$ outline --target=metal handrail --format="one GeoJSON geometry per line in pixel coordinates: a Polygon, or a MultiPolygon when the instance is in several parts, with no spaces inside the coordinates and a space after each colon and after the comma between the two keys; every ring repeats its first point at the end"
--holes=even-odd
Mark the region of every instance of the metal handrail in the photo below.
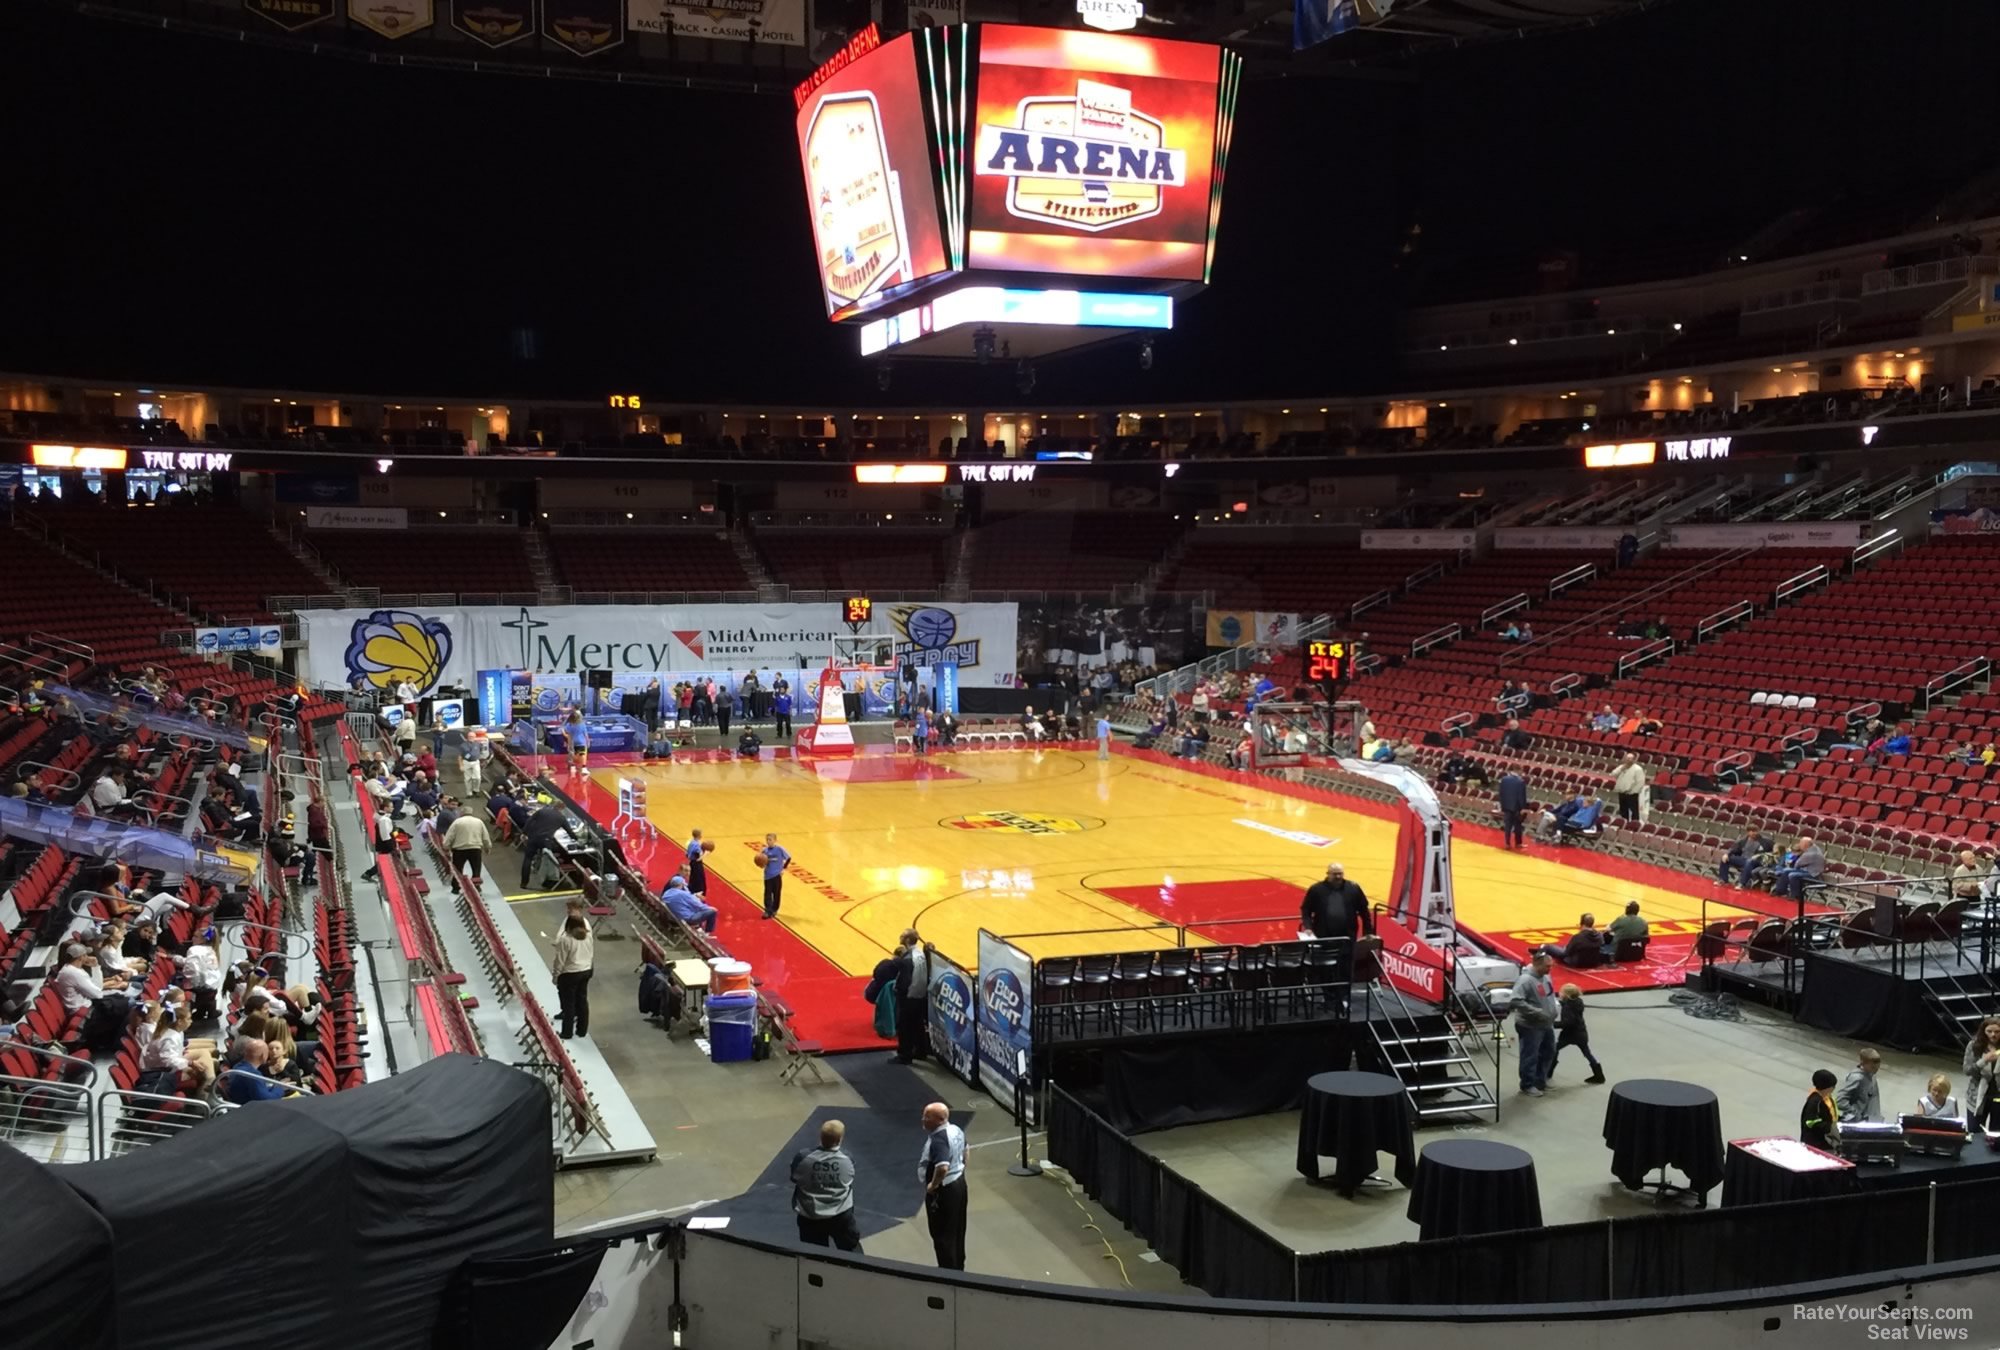
{"type": "Polygon", "coordinates": [[[1440,725],[1443,734],[1449,739],[1456,733],[1477,722],[1480,714],[1463,712],[1443,718],[1440,725]]]}
{"type": "Polygon", "coordinates": [[[1727,774],[1732,785],[1740,780],[1740,770],[1751,766],[1754,762],[1754,757],[1751,752],[1740,750],[1726,753],[1719,756],[1713,761],[1712,772],[1719,782],[1727,774]]]}
{"type": "Polygon", "coordinates": [[[1353,603],[1349,609],[1349,618],[1357,617],[1368,610],[1390,602],[1395,598],[1395,590],[1385,588],[1353,603]]]}
{"type": "Polygon", "coordinates": [[[1761,550],[1762,544],[1726,552],[1710,557],[1640,590],[1620,597],[1566,622],[1502,655],[1500,663],[1503,668],[1525,659],[1529,653],[1542,651],[1574,634],[1600,627],[1609,619],[1618,618],[1642,608],[1647,601],[1663,597],[1761,550]]]}
{"type": "Polygon", "coordinates": [[[1879,716],[1882,711],[1882,704],[1878,701],[1871,701],[1848,708],[1843,714],[1843,719],[1849,728],[1865,723],[1870,718],[1879,716]]]}
{"type": "Polygon", "coordinates": [[[1481,613],[1479,627],[1483,629],[1490,623],[1511,613],[1527,607],[1532,603],[1531,597],[1524,591],[1490,606],[1481,613]]]}
{"type": "Polygon", "coordinates": [[[1462,630],[1460,624],[1454,623],[1440,627],[1413,640],[1411,647],[1411,655],[1415,657],[1432,648],[1455,640],[1461,636],[1462,630]]]}
{"type": "Polygon", "coordinates": [[[1832,575],[1824,565],[1819,565],[1779,583],[1774,589],[1774,604],[1782,604],[1786,599],[1829,581],[1832,575]]]}
{"type": "Polygon", "coordinates": [[[41,642],[58,650],[81,657],[92,664],[97,663],[94,649],[90,646],[34,629],[27,634],[28,640],[41,642]]]}
{"type": "MultiPolygon", "coordinates": [[[[312,935],[274,925],[260,923],[245,919],[228,919],[216,924],[219,933],[227,933],[231,928],[257,930],[276,934],[282,939],[295,939],[304,945],[296,951],[281,941],[278,953],[286,961],[295,963],[306,959],[313,951],[314,939],[312,935]]],[[[238,937],[237,944],[242,947],[247,957],[250,951],[249,946],[238,937]]]]}
{"type": "Polygon", "coordinates": [[[1695,628],[1694,641],[1698,643],[1714,631],[1754,616],[1755,606],[1746,600],[1737,602],[1711,614],[1698,621],[1695,628]]]}
{"type": "Polygon", "coordinates": [[[1899,529],[1892,528],[1855,547],[1850,556],[1847,570],[1851,572],[1857,570],[1864,563],[1872,560],[1879,555],[1903,548],[1908,541],[1899,529]]]}
{"type": "Polygon", "coordinates": [[[216,1109],[208,1102],[198,1098],[114,1088],[105,1091],[97,1100],[97,1143],[105,1156],[114,1157],[182,1133],[213,1117],[216,1109]],[[154,1104],[151,1115],[139,1120],[139,1115],[147,1103],[154,1104]],[[111,1118],[112,1107],[117,1107],[118,1117],[115,1125],[111,1118]]]}
{"type": "Polygon", "coordinates": [[[1987,679],[1991,664],[1986,657],[1975,657],[1926,682],[1922,695],[1923,705],[1927,708],[1936,700],[1946,696],[1952,691],[1968,683],[1987,679]]]}
{"type": "Polygon", "coordinates": [[[40,761],[24,761],[18,767],[17,776],[25,776],[27,770],[36,770],[56,774],[67,780],[58,787],[58,791],[70,791],[79,788],[82,780],[75,772],[57,767],[40,761]]]}
{"type": "Polygon", "coordinates": [[[1586,563],[1578,566],[1551,579],[1548,585],[1548,593],[1551,599],[1570,587],[1595,580],[1599,575],[1599,569],[1595,563],[1586,563]]]}
{"type": "Polygon", "coordinates": [[[213,1094],[216,1101],[214,1109],[217,1115],[238,1105],[228,1102],[224,1095],[224,1083],[226,1079],[241,1077],[253,1078],[261,1082],[273,1084],[281,1088],[288,1094],[293,1093],[308,1096],[315,1095],[310,1085],[292,1083],[249,1070],[231,1067],[222,1069],[218,1074],[213,1085],[213,1094]]]}
{"type": "Polygon", "coordinates": [[[67,668],[49,661],[44,657],[18,644],[0,641],[0,660],[10,661],[60,682],[68,677],[67,668]]]}
{"type": "Polygon", "coordinates": [[[1357,673],[1365,675],[1372,674],[1386,664],[1386,659],[1379,654],[1368,653],[1356,658],[1352,666],[1357,673]]]}
{"type": "Polygon", "coordinates": [[[1620,657],[1616,666],[1616,673],[1621,678],[1633,670],[1653,661],[1666,658],[1677,650],[1677,641],[1670,637],[1656,640],[1620,657]]]}
{"type": "Polygon", "coordinates": [[[1572,673],[1557,677],[1550,681],[1548,688],[1551,694],[1559,696],[1567,695],[1570,691],[1581,687],[1585,682],[1584,677],[1579,673],[1572,673]]]}
{"type": "Polygon", "coordinates": [[[1439,560],[1424,567],[1406,577],[1401,584],[1403,590],[1407,592],[1427,581],[1439,578],[1445,575],[1447,570],[1443,561],[1439,560]]]}

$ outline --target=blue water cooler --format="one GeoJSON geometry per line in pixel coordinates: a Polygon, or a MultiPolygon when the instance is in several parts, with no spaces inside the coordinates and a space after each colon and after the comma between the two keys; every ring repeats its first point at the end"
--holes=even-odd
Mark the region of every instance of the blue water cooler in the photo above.
{"type": "Polygon", "coordinates": [[[749,1061],[752,1057],[756,1019],[757,997],[753,991],[710,995],[705,1002],[709,1025],[711,1061],[717,1063],[749,1061]]]}

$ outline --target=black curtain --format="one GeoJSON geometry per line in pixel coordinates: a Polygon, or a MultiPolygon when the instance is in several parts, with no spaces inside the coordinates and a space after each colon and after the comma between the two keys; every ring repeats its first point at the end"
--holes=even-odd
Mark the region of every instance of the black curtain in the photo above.
{"type": "Polygon", "coordinates": [[[1929,1200],[1925,1190],[1898,1190],[1773,1204],[1644,1216],[1617,1221],[1613,1238],[1614,1294],[1620,1299],[1687,1296],[1828,1279],[1924,1264],[1929,1200]]]}
{"type": "Polygon", "coordinates": [[[600,1267],[607,1244],[599,1242],[514,1257],[469,1260],[461,1266],[446,1291],[433,1340],[434,1350],[543,1350],[555,1343],[565,1325],[574,1317],[600,1267]]]}
{"type": "Polygon", "coordinates": [[[1982,1257],[2000,1253],[2000,1224],[1995,1223],[1995,1216],[2000,1213],[2000,1179],[1939,1186],[1937,1191],[1936,1226],[1936,1260],[1944,1262],[1982,1257]]]}
{"type": "Polygon", "coordinates": [[[1849,1039],[1906,1047],[1935,1043],[1940,1031],[1923,1003],[1921,984],[1900,978],[1891,972],[1831,956],[1809,954],[1804,958],[1800,1021],[1849,1039]]]}
{"type": "Polygon", "coordinates": [[[1320,1072],[1346,1067],[1351,1060],[1349,1028],[1343,1025],[1282,1032],[1268,1029],[1252,1034],[1161,1041],[1138,1046],[1107,1048],[1102,1055],[1102,1115],[1112,1127],[1128,1135],[1192,1124],[1257,1116],[1298,1108],[1308,1078],[1320,1072]]]}
{"type": "Polygon", "coordinates": [[[1606,1223],[1600,1222],[1354,1250],[1316,1253],[1300,1257],[1299,1284],[1302,1301],[1398,1304],[1508,1304],[1526,1302],[1602,1300],[1607,1292],[1606,1223]]]}

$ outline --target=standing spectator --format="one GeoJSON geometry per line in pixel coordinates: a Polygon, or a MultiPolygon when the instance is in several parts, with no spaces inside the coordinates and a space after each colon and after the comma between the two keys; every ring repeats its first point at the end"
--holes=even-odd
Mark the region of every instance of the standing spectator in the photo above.
{"type": "Polygon", "coordinates": [[[565,828],[566,821],[560,807],[551,804],[540,807],[528,815],[522,830],[522,861],[520,886],[523,891],[529,887],[535,864],[543,853],[553,848],[557,834],[565,828]]]}
{"type": "Polygon", "coordinates": [[[1560,1010],[1549,975],[1551,960],[1546,950],[1537,950],[1513,987],[1512,1001],[1517,1039],[1520,1090],[1525,1095],[1537,1097],[1544,1095],[1556,1055],[1555,1030],[1560,1010]]]}
{"type": "Polygon", "coordinates": [[[862,1249],[854,1215],[855,1163],[843,1150],[845,1123],[830,1119],[821,1125],[819,1147],[794,1154],[789,1172],[794,1186],[793,1204],[800,1242],[820,1248],[832,1243],[839,1250],[860,1253],[862,1249]]]}
{"type": "Polygon", "coordinates": [[[1782,864],[1774,870],[1773,894],[1803,901],[1808,884],[1818,882],[1824,873],[1825,865],[1824,853],[1811,837],[1802,835],[1798,838],[1794,849],[1786,855],[1782,864]]]}
{"type": "Polygon", "coordinates": [[[774,734],[780,737],[789,738],[793,735],[792,724],[793,698],[788,689],[777,692],[772,700],[773,713],[775,720],[774,734]]]}
{"type": "Polygon", "coordinates": [[[586,921],[578,915],[571,914],[566,917],[563,928],[554,941],[555,955],[553,966],[557,986],[560,1012],[560,1037],[565,1040],[588,1035],[589,1021],[588,985],[591,977],[594,958],[594,937],[586,921]]]}
{"type": "Polygon", "coordinates": [[[1100,713],[1095,721],[1095,735],[1098,747],[1097,758],[1101,761],[1109,760],[1111,756],[1112,725],[1107,715],[1100,713]]]}
{"type": "Polygon", "coordinates": [[[1614,777],[1612,788],[1618,797],[1618,814],[1623,820],[1636,821],[1641,819],[1642,797],[1646,788],[1645,771],[1639,763],[1636,753],[1627,753],[1614,777]]]}
{"type": "Polygon", "coordinates": [[[566,718],[563,727],[570,768],[574,771],[587,767],[589,743],[589,731],[580,708],[572,707],[566,718]]]}
{"type": "Polygon", "coordinates": [[[1979,1129],[1988,1125],[1988,1118],[1996,1101],[1996,1088],[2000,1088],[2000,1017],[1987,1017],[1968,1042],[1963,1057],[1963,1066],[1967,1076],[1965,1095],[1969,1127],[1979,1129]]]}
{"type": "Polygon", "coordinates": [[[1881,1064],[1880,1052],[1871,1047],[1864,1047],[1858,1054],[1856,1066],[1848,1071],[1834,1097],[1839,1121],[1878,1122],[1882,1120],[1879,1083],[1877,1077],[1881,1064]]]}
{"type": "Polygon", "coordinates": [[[725,743],[730,731],[733,708],[734,695],[726,683],[719,684],[711,679],[710,684],[712,704],[718,735],[718,744],[725,743]]]}
{"type": "MultiPolygon", "coordinates": [[[[1589,1045],[1589,1034],[1585,1019],[1585,1010],[1580,989],[1575,983],[1567,983],[1561,990],[1558,1020],[1559,1031],[1555,1044],[1557,1058],[1561,1049],[1574,1045],[1580,1050],[1592,1071],[1585,1081],[1591,1084],[1603,1084],[1606,1080],[1601,1063],[1594,1055],[1589,1045]]],[[[1556,1064],[1552,1058],[1550,1068],[1551,1074],[1556,1064]]]]}
{"type": "Polygon", "coordinates": [[[329,819],[323,800],[314,792],[308,799],[306,814],[307,847],[301,866],[300,884],[307,886],[316,884],[321,855],[331,856],[332,844],[329,819]]]}
{"type": "Polygon", "coordinates": [[[692,830],[685,852],[685,874],[688,890],[694,895],[705,896],[706,888],[705,855],[709,848],[704,843],[701,829],[697,828],[692,830]]]}
{"type": "Polygon", "coordinates": [[[951,711],[947,710],[939,714],[938,723],[939,741],[941,749],[954,749],[959,722],[951,711]]]}
{"type": "Polygon", "coordinates": [[[362,880],[377,881],[385,859],[394,854],[396,847],[396,828],[388,806],[378,805],[375,812],[371,831],[376,859],[362,875],[362,880]]]}
{"type": "Polygon", "coordinates": [[[1801,1110],[1800,1141],[1823,1150],[1831,1150],[1833,1145],[1829,1136],[1838,1119],[1838,1109],[1834,1091],[1839,1081],[1831,1071],[1819,1069],[1812,1074],[1812,1089],[1801,1110]]]}
{"type": "Polygon", "coordinates": [[[912,741],[914,753],[927,756],[930,732],[929,712],[925,707],[919,706],[916,711],[913,724],[912,741]]]}
{"type": "Polygon", "coordinates": [[[779,911],[782,895],[783,874],[792,861],[790,854],[777,843],[777,834],[767,832],[765,848],[756,856],[763,873],[763,919],[774,919],[779,911]]]}
{"type": "Polygon", "coordinates": [[[756,671],[753,669],[747,672],[740,686],[744,703],[744,714],[747,722],[761,720],[763,713],[762,703],[765,693],[756,671]]]}
{"type": "Polygon", "coordinates": [[[471,813],[464,813],[451,823],[444,833],[444,845],[450,852],[452,868],[455,873],[468,870],[476,885],[482,880],[483,852],[492,845],[490,835],[484,823],[471,813]]]}
{"type": "Polygon", "coordinates": [[[661,713],[661,689],[658,677],[653,677],[637,697],[636,714],[647,726],[649,734],[658,730],[661,713]]]}
{"type": "Polygon", "coordinates": [[[894,1062],[904,1065],[928,1056],[928,1012],[929,958],[934,949],[932,944],[922,942],[916,929],[910,928],[902,933],[899,941],[909,952],[908,959],[900,965],[896,977],[897,1012],[896,1023],[898,1046],[894,1062]]]}
{"type": "Polygon", "coordinates": [[[470,796],[482,792],[483,771],[482,764],[486,751],[483,739],[474,736],[470,731],[462,732],[458,748],[463,790],[470,796]]]}
{"type": "Polygon", "coordinates": [[[1497,795],[1503,828],[1503,847],[1511,849],[1525,848],[1524,818],[1529,802],[1525,781],[1515,769],[1508,767],[1499,780],[1497,795]]]}
{"type": "Polygon", "coordinates": [[[1770,845],[1762,836],[1759,827],[1747,827],[1744,835],[1730,847],[1718,865],[1718,882],[1728,885],[1732,869],[1738,873],[1737,889],[1744,889],[1749,885],[1758,870],[1767,864],[1771,853],[1770,845]]]}
{"type": "Polygon", "coordinates": [[[965,1270],[965,1252],[968,1192],[964,1178],[966,1147],[963,1131],[950,1121],[949,1107],[938,1101],[924,1107],[922,1121],[926,1136],[918,1171],[925,1187],[925,1211],[938,1267],[951,1270],[965,1270]]]}

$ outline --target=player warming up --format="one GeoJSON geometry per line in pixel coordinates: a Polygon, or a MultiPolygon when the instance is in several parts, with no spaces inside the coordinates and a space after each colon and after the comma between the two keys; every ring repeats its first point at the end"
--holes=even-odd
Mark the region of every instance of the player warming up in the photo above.
{"type": "Polygon", "coordinates": [[[783,874],[792,861],[790,854],[777,843],[777,834],[767,832],[765,847],[757,852],[754,861],[763,871],[763,920],[773,919],[779,911],[781,901],[783,874]]]}

